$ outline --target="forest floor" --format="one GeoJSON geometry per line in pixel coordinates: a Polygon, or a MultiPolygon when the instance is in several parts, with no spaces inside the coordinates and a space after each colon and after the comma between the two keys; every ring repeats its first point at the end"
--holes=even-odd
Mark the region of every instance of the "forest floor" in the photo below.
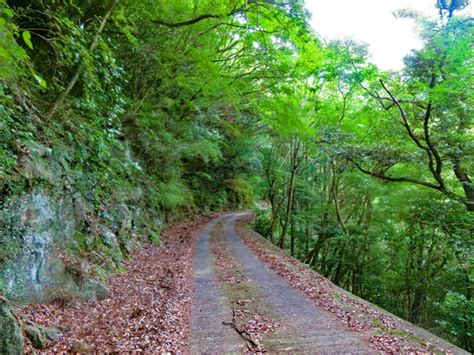
{"type": "MultiPolygon", "coordinates": [[[[458,353],[456,347],[338,288],[248,228],[250,214],[236,213],[203,218],[165,231],[162,248],[149,245],[135,252],[125,272],[109,279],[109,296],[102,301],[92,302],[73,301],[66,304],[62,302],[27,307],[22,310],[32,320],[46,326],[62,326],[68,329],[61,341],[51,344],[47,350],[54,352],[82,349],[101,352],[108,351],[126,352],[135,351],[173,352],[178,351],[216,353],[233,351],[248,352],[264,352],[371,353],[377,352],[390,353],[458,353]]],[[[33,350],[28,343],[26,351],[33,350]]]]}
{"type": "MultiPolygon", "coordinates": [[[[208,216],[166,230],[161,234],[162,245],[158,247],[145,242],[141,248],[134,251],[132,257],[126,265],[126,271],[110,278],[108,282],[109,293],[106,299],[100,301],[58,300],[50,304],[37,304],[26,307],[21,311],[32,321],[45,326],[60,326],[67,329],[62,340],[50,344],[46,352],[133,352],[137,351],[158,352],[175,352],[186,347],[190,332],[189,323],[192,305],[191,298],[193,290],[192,282],[193,278],[192,260],[197,237],[201,229],[213,216],[208,216]]],[[[24,351],[29,353],[34,350],[29,342],[24,351]]]]}

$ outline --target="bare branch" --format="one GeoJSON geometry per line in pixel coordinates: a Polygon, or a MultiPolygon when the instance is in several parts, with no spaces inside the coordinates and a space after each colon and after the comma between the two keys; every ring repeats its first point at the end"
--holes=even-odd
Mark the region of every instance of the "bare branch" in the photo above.
{"type": "Polygon", "coordinates": [[[381,172],[376,172],[370,171],[364,168],[358,163],[353,161],[353,162],[357,169],[366,174],[377,178],[383,180],[393,182],[407,182],[428,187],[440,191],[444,192],[444,187],[428,182],[421,180],[416,179],[407,177],[396,177],[388,176],[381,172]]]}
{"type": "Polygon", "coordinates": [[[222,15],[212,14],[204,14],[192,19],[188,20],[174,23],[171,23],[163,20],[155,19],[153,22],[157,24],[162,25],[173,28],[191,25],[210,18],[218,19],[223,17],[222,15]]]}
{"type": "Polygon", "coordinates": [[[408,119],[406,114],[401,105],[400,101],[398,101],[388,88],[387,88],[384,83],[381,79],[379,80],[383,88],[387,93],[390,97],[395,106],[397,107],[399,111],[402,118],[402,123],[405,128],[406,129],[408,134],[415,144],[420,148],[428,152],[429,152],[429,148],[423,145],[422,145],[418,138],[419,137],[416,137],[411,128],[408,122],[408,119]]]}

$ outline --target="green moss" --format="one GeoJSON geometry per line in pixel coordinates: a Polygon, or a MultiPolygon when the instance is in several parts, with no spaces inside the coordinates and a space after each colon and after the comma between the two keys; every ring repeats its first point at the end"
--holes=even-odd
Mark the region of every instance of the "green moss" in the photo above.
{"type": "Polygon", "coordinates": [[[14,225],[10,222],[14,216],[14,212],[9,207],[3,206],[0,202],[0,265],[4,264],[12,258],[21,249],[21,245],[19,239],[22,233],[22,227],[18,225],[14,225]]]}
{"type": "Polygon", "coordinates": [[[381,320],[377,319],[372,319],[371,323],[375,326],[380,326],[382,324],[381,320]]]}
{"type": "Polygon", "coordinates": [[[43,327],[39,327],[32,325],[28,325],[25,329],[25,333],[28,338],[32,343],[33,347],[37,349],[44,349],[48,346],[50,342],[47,338],[45,333],[42,328],[43,327]]]}
{"type": "Polygon", "coordinates": [[[1,331],[0,342],[0,354],[23,354],[23,344],[24,342],[20,327],[19,326],[7,303],[4,300],[0,299],[0,327],[1,331]]]}
{"type": "Polygon", "coordinates": [[[161,241],[159,235],[159,233],[155,232],[156,231],[151,230],[148,235],[149,240],[156,246],[160,246],[161,245],[161,241]]]}

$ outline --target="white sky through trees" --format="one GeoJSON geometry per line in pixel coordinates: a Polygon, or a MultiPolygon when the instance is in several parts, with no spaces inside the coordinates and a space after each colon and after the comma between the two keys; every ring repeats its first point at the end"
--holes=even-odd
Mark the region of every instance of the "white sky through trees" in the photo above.
{"type": "MultiPolygon", "coordinates": [[[[416,10],[431,17],[437,16],[438,10],[435,6],[437,0],[305,0],[307,9],[312,13],[311,25],[318,34],[326,40],[341,39],[348,37],[368,44],[372,62],[385,70],[400,70],[403,66],[402,58],[413,49],[420,48],[421,44],[416,32],[416,27],[412,19],[398,19],[391,13],[396,10],[408,8],[416,10]]],[[[468,9],[462,10],[462,14],[474,12],[472,2],[468,9]]]]}

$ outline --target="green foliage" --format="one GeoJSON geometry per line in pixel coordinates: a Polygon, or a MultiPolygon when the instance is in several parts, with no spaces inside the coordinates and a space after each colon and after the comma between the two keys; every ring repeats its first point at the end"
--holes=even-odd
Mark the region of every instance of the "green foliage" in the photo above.
{"type": "Polygon", "coordinates": [[[367,59],[367,47],[350,40],[322,44],[310,30],[303,2],[249,1],[94,1],[47,0],[30,2],[0,0],[0,191],[2,197],[38,186],[83,196],[96,223],[106,225],[120,236],[118,249],[105,245],[94,222],[76,233],[76,244],[70,247],[78,256],[112,261],[118,265],[128,253],[129,237],[142,234],[158,244],[161,224],[193,212],[254,207],[259,201],[255,229],[341,286],[400,315],[433,330],[472,351],[472,323],[465,317],[472,311],[470,295],[472,216],[474,149],[472,134],[473,100],[472,21],[455,15],[468,1],[437,1],[441,18],[436,22],[403,10],[397,14],[420,22],[424,46],[406,57],[404,70],[399,73],[382,73],[367,59]],[[116,205],[127,205],[136,212],[133,228],[119,234],[121,216],[114,211],[116,205]],[[36,175],[27,170],[30,163],[40,172],[36,175]]]}
{"type": "Polygon", "coordinates": [[[253,225],[253,229],[258,233],[265,237],[268,237],[268,233],[270,229],[271,221],[271,212],[266,209],[256,209],[258,210],[254,211],[255,215],[254,223],[253,225]]]}
{"type": "Polygon", "coordinates": [[[260,143],[261,179],[257,180],[259,193],[270,205],[269,209],[257,212],[255,229],[341,286],[413,322],[428,328],[471,350],[472,323],[466,304],[472,304],[470,282],[472,264],[468,250],[472,250],[472,176],[472,113],[470,109],[472,85],[472,25],[468,20],[453,16],[447,21],[432,22],[415,17],[423,23],[425,47],[405,58],[406,66],[402,73],[383,73],[368,62],[366,48],[351,41],[330,43],[324,50],[312,72],[296,76],[288,88],[282,84],[263,104],[262,116],[267,126],[267,139],[260,143]],[[448,304],[459,302],[460,311],[447,316],[448,304]]]}
{"type": "Polygon", "coordinates": [[[159,236],[159,234],[154,231],[150,231],[149,235],[148,237],[151,242],[156,246],[160,246],[161,242],[159,236]]]}
{"type": "MultiPolygon", "coordinates": [[[[0,78],[11,79],[19,76],[24,68],[28,57],[25,50],[19,45],[17,43],[15,39],[20,35],[20,28],[12,20],[14,17],[14,12],[7,5],[5,0],[1,0],[0,3],[0,78]]],[[[25,43],[32,43],[28,40],[31,38],[31,34],[27,31],[22,33],[25,43]]]]}
{"type": "Polygon", "coordinates": [[[442,309],[444,319],[437,321],[439,325],[446,329],[446,332],[454,339],[464,337],[471,340],[474,335],[471,328],[469,328],[466,333],[465,324],[469,324],[474,318],[474,306],[472,300],[468,300],[465,295],[453,291],[449,291],[445,296],[440,308],[442,309]]]}

